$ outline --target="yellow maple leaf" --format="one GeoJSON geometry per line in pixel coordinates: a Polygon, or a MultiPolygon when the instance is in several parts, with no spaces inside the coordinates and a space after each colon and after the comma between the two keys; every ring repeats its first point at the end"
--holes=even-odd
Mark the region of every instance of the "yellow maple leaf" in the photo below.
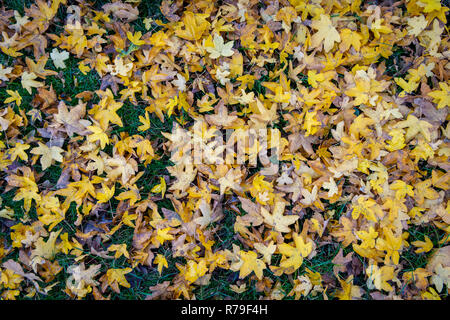
{"type": "Polygon", "coordinates": [[[323,43],[325,52],[329,52],[333,47],[335,42],[339,43],[341,40],[340,34],[333,25],[329,15],[321,14],[319,20],[313,20],[311,26],[313,29],[318,30],[311,38],[311,47],[316,48],[323,43]]]}
{"type": "Polygon", "coordinates": [[[376,242],[376,249],[386,251],[385,262],[387,265],[391,260],[394,264],[398,264],[400,256],[399,252],[403,246],[403,240],[401,236],[396,237],[390,229],[384,227],[383,230],[384,239],[379,237],[376,242]]]}
{"type": "Polygon", "coordinates": [[[53,259],[58,251],[58,247],[56,245],[56,241],[62,229],[61,229],[56,232],[52,232],[46,242],[41,238],[38,239],[35,244],[35,249],[32,250],[31,255],[33,269],[36,270],[37,264],[41,264],[45,261],[42,259],[53,259]]]}
{"type": "Polygon", "coordinates": [[[119,285],[120,286],[122,286],[126,288],[130,288],[130,284],[125,277],[125,275],[131,272],[133,270],[130,268],[125,268],[123,269],[108,269],[108,270],[105,275],[101,278],[99,279],[103,281],[103,283],[102,287],[107,288],[105,287],[110,286],[112,290],[116,292],[116,293],[120,293],[119,285]]]}
{"type": "Polygon", "coordinates": [[[303,262],[303,258],[307,257],[312,251],[313,246],[311,241],[304,241],[303,236],[295,233],[292,234],[293,240],[293,245],[284,243],[278,245],[278,248],[283,257],[281,261],[280,266],[284,268],[292,268],[294,272],[301,266],[303,262]]]}
{"type": "Polygon", "coordinates": [[[305,136],[314,135],[318,130],[322,124],[320,121],[318,121],[316,117],[317,111],[314,111],[310,112],[306,112],[304,122],[302,128],[307,131],[305,136]]]}
{"type": "Polygon", "coordinates": [[[141,46],[141,45],[145,44],[145,41],[140,39],[142,35],[143,34],[139,31],[133,34],[129,31],[127,31],[126,36],[127,34],[127,38],[131,41],[130,42],[137,46],[141,46]]]}
{"type": "Polygon", "coordinates": [[[189,260],[187,264],[187,269],[185,275],[185,279],[189,281],[189,282],[193,282],[197,281],[200,277],[204,276],[208,270],[205,260],[200,260],[198,263],[192,260],[189,260]]]}
{"type": "Polygon", "coordinates": [[[350,125],[349,132],[355,139],[359,139],[360,135],[364,136],[365,137],[371,133],[371,130],[367,127],[376,123],[373,119],[366,117],[365,118],[363,114],[361,114],[353,120],[352,124],[350,125]]]}
{"type": "Polygon", "coordinates": [[[450,267],[445,267],[440,263],[439,262],[434,269],[434,273],[431,278],[431,281],[435,286],[438,292],[442,292],[445,284],[449,289],[450,285],[450,267]]]}
{"type": "Polygon", "coordinates": [[[276,246],[273,241],[270,241],[270,242],[267,246],[263,243],[255,243],[254,246],[257,251],[263,255],[263,261],[268,264],[272,263],[271,262],[271,258],[276,249],[276,246]]]}
{"type": "Polygon", "coordinates": [[[153,263],[157,265],[157,268],[160,275],[161,275],[163,267],[168,268],[168,263],[164,255],[160,254],[157,254],[157,255],[153,261],[153,263]]]}
{"type": "Polygon", "coordinates": [[[406,120],[398,122],[395,126],[395,128],[407,128],[407,129],[405,138],[407,142],[420,133],[427,141],[431,141],[431,137],[430,130],[433,126],[428,122],[424,120],[420,120],[413,115],[409,114],[406,120]]]}
{"type": "Polygon", "coordinates": [[[30,148],[30,145],[23,143],[25,144],[19,143],[21,142],[16,142],[14,148],[9,149],[9,153],[11,161],[15,161],[17,157],[20,159],[25,161],[28,160],[28,156],[25,151],[26,150],[30,148]]]}
{"type": "Polygon", "coordinates": [[[443,82],[440,82],[439,85],[441,90],[435,90],[428,93],[428,96],[432,97],[434,103],[437,103],[437,109],[441,109],[447,107],[445,106],[450,106],[450,87],[447,83],[443,82]]]}
{"type": "Polygon", "coordinates": [[[399,200],[404,198],[407,195],[414,197],[414,193],[413,188],[412,186],[406,184],[404,181],[400,180],[395,180],[390,186],[391,189],[396,191],[395,197],[399,200]]]}
{"type": "Polygon", "coordinates": [[[137,130],[141,131],[145,131],[149,129],[151,125],[149,117],[149,114],[147,110],[145,113],[145,118],[141,116],[139,116],[139,121],[143,124],[137,128],[139,129],[137,130]]]}
{"type": "Polygon", "coordinates": [[[31,72],[24,71],[22,74],[21,81],[22,87],[27,90],[27,91],[30,95],[32,93],[32,89],[33,87],[36,88],[42,87],[45,85],[44,84],[35,80],[33,80],[37,78],[37,75],[31,72]]]}
{"type": "Polygon", "coordinates": [[[166,241],[175,239],[173,235],[169,234],[169,231],[173,229],[171,227],[167,227],[167,228],[157,230],[156,240],[157,240],[159,244],[163,244],[166,241]]]}
{"type": "Polygon", "coordinates": [[[407,19],[408,27],[408,34],[416,37],[427,27],[428,23],[427,19],[422,15],[413,17],[407,19]]]}
{"type": "Polygon", "coordinates": [[[224,40],[222,36],[215,34],[214,33],[213,42],[213,46],[206,46],[205,49],[210,55],[211,60],[212,59],[216,59],[222,56],[224,57],[228,57],[233,56],[234,52],[232,49],[234,42],[235,41],[230,41],[224,44],[224,40]]]}
{"type": "Polygon", "coordinates": [[[366,270],[366,274],[368,275],[367,285],[369,289],[375,288],[379,290],[383,290],[389,292],[394,290],[392,286],[386,281],[394,280],[394,267],[390,266],[385,266],[379,267],[375,264],[371,264],[366,270]]]}
{"type": "Polygon", "coordinates": [[[70,276],[66,279],[66,286],[68,290],[74,294],[79,298],[84,298],[88,293],[92,291],[92,286],[96,286],[100,283],[94,279],[98,274],[100,270],[101,266],[100,264],[94,265],[90,265],[88,269],[85,269],[84,261],[79,265],[72,265],[68,267],[67,272],[70,276]]]}
{"type": "Polygon", "coordinates": [[[83,75],[87,75],[87,73],[92,69],[88,66],[87,66],[81,62],[78,65],[79,70],[81,71],[83,75]]]}
{"type": "Polygon", "coordinates": [[[341,300],[356,300],[360,298],[361,298],[363,292],[361,288],[358,286],[353,284],[353,275],[351,275],[345,280],[338,278],[340,279],[338,279],[341,285],[342,290],[340,290],[336,293],[336,297],[341,300]]]}
{"type": "Polygon", "coordinates": [[[112,188],[107,188],[109,187],[104,184],[102,184],[102,192],[97,192],[96,194],[96,198],[98,201],[98,203],[105,203],[109,201],[114,195],[115,191],[115,187],[113,184],[112,188]]]}
{"type": "Polygon", "coordinates": [[[123,254],[126,258],[130,258],[130,256],[127,250],[127,245],[125,244],[113,244],[108,247],[108,251],[111,252],[115,252],[114,258],[117,259],[121,257],[123,254]]]}
{"type": "Polygon", "coordinates": [[[13,90],[6,90],[6,91],[9,95],[9,97],[4,100],[4,103],[9,103],[13,101],[15,101],[16,105],[19,106],[21,105],[22,98],[18,92],[19,91],[13,90]]]}
{"type": "Polygon", "coordinates": [[[283,232],[289,232],[292,230],[288,226],[296,222],[300,217],[296,215],[283,215],[285,210],[285,203],[281,201],[277,201],[279,202],[275,202],[272,215],[268,210],[261,206],[261,215],[263,216],[264,222],[271,226],[273,226],[276,231],[283,232]]]}
{"type": "Polygon", "coordinates": [[[240,271],[239,278],[243,279],[247,276],[252,272],[254,272],[258,279],[262,279],[263,275],[263,271],[266,267],[266,264],[261,260],[257,258],[258,256],[256,252],[250,251],[246,252],[241,250],[239,253],[242,262],[243,262],[240,268],[240,271]]]}
{"type": "Polygon", "coordinates": [[[151,190],[152,193],[161,193],[163,198],[166,190],[166,183],[164,178],[162,177],[160,177],[160,184],[155,185],[151,190]]]}
{"type": "Polygon", "coordinates": [[[53,160],[60,162],[64,161],[63,160],[63,156],[60,154],[65,151],[62,148],[55,146],[48,147],[48,146],[40,142],[38,142],[39,146],[29,151],[33,154],[37,155],[41,155],[40,162],[42,166],[42,170],[46,169],[52,165],[53,160]]]}
{"type": "Polygon", "coordinates": [[[375,242],[377,238],[378,234],[372,226],[371,226],[368,231],[361,230],[356,232],[356,235],[363,241],[360,246],[363,250],[368,248],[370,249],[375,247],[375,242]]]}
{"type": "Polygon", "coordinates": [[[346,51],[352,46],[356,51],[360,51],[361,45],[362,36],[357,32],[351,30],[347,28],[340,30],[340,36],[341,34],[342,41],[339,46],[341,52],[345,52],[346,51]]]}
{"type": "Polygon", "coordinates": [[[417,253],[422,253],[431,251],[433,248],[433,244],[429,237],[425,236],[425,241],[415,241],[410,243],[419,249],[417,249],[414,251],[417,253]]]}
{"type": "Polygon", "coordinates": [[[207,14],[196,14],[190,11],[186,11],[183,15],[181,27],[175,30],[176,35],[184,39],[189,40],[199,40],[205,31],[209,30],[210,26],[210,22],[206,21],[207,14]],[[184,25],[184,29],[180,28],[184,25]]]}
{"type": "Polygon", "coordinates": [[[92,134],[87,137],[88,141],[91,142],[100,141],[100,145],[102,149],[105,148],[106,144],[109,144],[109,140],[108,136],[100,127],[96,126],[87,126],[86,128],[92,132],[92,134]]]}

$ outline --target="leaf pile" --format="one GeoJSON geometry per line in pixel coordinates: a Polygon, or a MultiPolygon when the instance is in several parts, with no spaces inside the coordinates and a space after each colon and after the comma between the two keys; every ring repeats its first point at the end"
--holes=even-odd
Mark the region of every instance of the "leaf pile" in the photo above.
{"type": "Polygon", "coordinates": [[[149,15],[151,4],[125,0],[93,5],[89,1],[39,0],[20,8],[0,8],[1,51],[0,62],[0,170],[0,294],[3,299],[48,298],[102,298],[195,299],[205,290],[214,290],[210,297],[249,297],[259,299],[446,299],[450,280],[450,245],[449,159],[450,51],[446,16],[450,10],[437,0],[381,1],[341,0],[337,1],[295,0],[161,1],[159,15],[149,15]],[[252,145],[243,148],[244,164],[218,163],[225,149],[235,150],[237,141],[231,139],[219,148],[213,138],[229,129],[267,129],[280,138],[280,146],[252,145]],[[205,156],[201,163],[186,161],[195,135],[205,156]],[[255,167],[249,162],[270,149],[279,154],[279,166],[266,157],[255,167]],[[141,286],[153,276],[151,285],[141,286]]]}

